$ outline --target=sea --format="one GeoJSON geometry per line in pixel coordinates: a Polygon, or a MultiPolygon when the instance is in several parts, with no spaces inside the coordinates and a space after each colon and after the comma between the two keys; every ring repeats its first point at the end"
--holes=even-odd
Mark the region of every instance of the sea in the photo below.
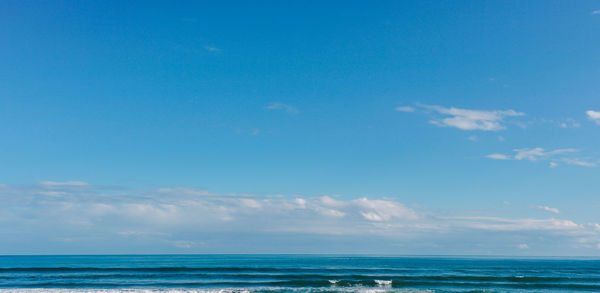
{"type": "Polygon", "coordinates": [[[398,292],[600,292],[600,260],[579,258],[561,259],[487,257],[383,256],[296,255],[114,255],[92,256],[79,255],[75,256],[0,256],[0,292],[92,292],[96,293],[137,292],[152,293],[156,292],[183,293],[269,293],[292,292],[303,293],[350,292],[373,293],[398,292]]]}

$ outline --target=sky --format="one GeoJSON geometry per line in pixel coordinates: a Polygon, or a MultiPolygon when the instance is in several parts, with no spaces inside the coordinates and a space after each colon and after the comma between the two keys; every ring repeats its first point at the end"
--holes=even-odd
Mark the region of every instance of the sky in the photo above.
{"type": "Polygon", "coordinates": [[[600,256],[600,1],[151,1],[8,1],[0,3],[0,254],[215,253],[318,253],[554,256],[600,256]]]}

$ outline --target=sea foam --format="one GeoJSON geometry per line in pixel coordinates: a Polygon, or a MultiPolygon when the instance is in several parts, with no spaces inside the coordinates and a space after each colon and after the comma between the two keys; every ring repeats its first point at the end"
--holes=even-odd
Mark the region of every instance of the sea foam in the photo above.
{"type": "Polygon", "coordinates": [[[392,282],[391,280],[375,280],[376,284],[378,284],[380,286],[391,286],[392,282]]]}

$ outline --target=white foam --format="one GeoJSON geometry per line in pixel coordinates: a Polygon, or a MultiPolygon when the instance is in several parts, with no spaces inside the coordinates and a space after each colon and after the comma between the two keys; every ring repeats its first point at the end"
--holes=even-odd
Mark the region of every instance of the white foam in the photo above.
{"type": "Polygon", "coordinates": [[[392,283],[392,281],[390,280],[375,280],[376,283],[380,286],[390,286],[392,283]]]}
{"type": "Polygon", "coordinates": [[[334,284],[338,283],[340,281],[338,280],[329,280],[328,279],[329,283],[334,284]]]}

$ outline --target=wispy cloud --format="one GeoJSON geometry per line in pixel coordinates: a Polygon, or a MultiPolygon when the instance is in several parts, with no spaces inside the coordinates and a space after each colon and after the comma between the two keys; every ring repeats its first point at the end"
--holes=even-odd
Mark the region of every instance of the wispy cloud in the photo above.
{"type": "Polygon", "coordinates": [[[593,10],[591,14],[594,15],[600,15],[600,10],[594,10],[594,12],[593,10]]]}
{"type": "Polygon", "coordinates": [[[205,50],[210,52],[215,53],[221,52],[221,49],[214,46],[205,46],[204,48],[205,50]]]}
{"type": "Polygon", "coordinates": [[[547,124],[554,125],[564,129],[571,128],[579,128],[581,125],[578,121],[572,118],[554,119],[539,118],[529,123],[534,123],[547,124]]]}
{"type": "Polygon", "coordinates": [[[597,163],[592,160],[586,160],[572,156],[579,150],[571,148],[557,149],[548,151],[540,147],[535,148],[527,148],[515,149],[513,150],[514,154],[493,153],[485,156],[487,158],[497,160],[518,160],[537,161],[550,160],[549,168],[554,168],[558,166],[558,163],[564,163],[570,165],[575,165],[589,167],[594,167],[597,163]]]}
{"type": "Polygon", "coordinates": [[[85,182],[79,181],[43,181],[39,183],[39,187],[45,189],[39,192],[47,195],[51,195],[55,196],[65,193],[61,190],[80,190],[78,191],[88,190],[96,188],[85,182]]]}
{"type": "Polygon", "coordinates": [[[295,107],[282,103],[278,102],[274,102],[266,106],[266,109],[271,110],[279,110],[284,111],[290,114],[297,114],[300,112],[295,107]]]}
{"type": "Polygon", "coordinates": [[[589,120],[593,121],[599,125],[600,125],[600,111],[589,110],[585,112],[589,120]]]}
{"type": "Polygon", "coordinates": [[[536,208],[542,210],[553,213],[558,214],[560,213],[559,209],[546,206],[536,206],[536,208]]]}
{"type": "Polygon", "coordinates": [[[39,183],[41,186],[50,187],[85,187],[89,186],[89,184],[85,182],[77,181],[67,181],[63,182],[53,181],[43,181],[39,183]]]}
{"type": "Polygon", "coordinates": [[[522,218],[516,219],[496,217],[455,217],[453,218],[448,218],[449,221],[462,221],[464,226],[479,229],[494,231],[532,231],[536,230],[541,231],[560,231],[564,232],[585,229],[585,226],[574,222],[575,221],[554,218],[546,219],[522,218]]]}
{"type": "Polygon", "coordinates": [[[395,108],[395,111],[406,112],[415,112],[415,108],[408,106],[400,106],[395,108]]]}
{"type": "Polygon", "coordinates": [[[558,123],[559,127],[564,128],[578,128],[581,126],[580,123],[575,120],[571,118],[567,118],[567,119],[561,122],[558,123]]]}
{"type": "MultiPolygon", "coordinates": [[[[522,116],[526,114],[511,109],[507,110],[493,110],[489,111],[485,110],[480,110],[466,109],[451,107],[446,107],[435,105],[416,104],[422,111],[430,114],[433,116],[429,123],[442,127],[450,127],[465,130],[496,131],[505,129],[504,120],[508,117],[513,117],[522,116]]],[[[405,112],[412,112],[417,109],[410,107],[399,107],[395,110],[405,112]]]]}
{"type": "Polygon", "coordinates": [[[486,156],[486,157],[490,159],[501,160],[511,160],[512,158],[511,156],[503,154],[495,153],[494,154],[490,154],[486,156]]]}
{"type": "Polygon", "coordinates": [[[598,164],[595,162],[591,161],[587,161],[575,158],[563,158],[562,161],[570,165],[574,165],[588,167],[594,167],[598,164]]]}
{"type": "Polygon", "coordinates": [[[519,160],[526,160],[535,161],[540,159],[544,159],[558,155],[568,153],[576,152],[578,150],[571,148],[551,150],[553,151],[547,151],[539,147],[535,148],[529,148],[515,149],[516,154],[514,155],[514,159],[519,160]]]}
{"type": "MultiPolygon", "coordinates": [[[[183,251],[218,247],[223,242],[205,243],[205,239],[214,239],[228,233],[240,237],[249,233],[253,235],[302,235],[316,239],[323,237],[330,240],[339,237],[345,241],[359,241],[364,238],[380,237],[381,241],[413,243],[421,241],[442,241],[449,237],[469,238],[495,231],[503,234],[502,238],[514,240],[513,246],[522,241],[535,242],[539,235],[558,237],[568,242],[583,238],[594,245],[600,241],[600,230],[595,225],[581,224],[568,219],[546,218],[512,218],[488,216],[455,216],[449,211],[431,212],[424,208],[414,209],[394,199],[368,197],[350,198],[327,196],[221,194],[188,187],[170,187],[147,190],[122,189],[118,194],[90,185],[90,189],[72,189],[69,184],[55,184],[52,190],[58,194],[47,195],[47,182],[30,185],[8,185],[0,188],[0,234],[18,230],[21,235],[29,235],[22,241],[48,241],[50,237],[54,239],[69,239],[69,245],[80,246],[85,244],[96,245],[98,237],[122,243],[131,249],[149,243],[155,243],[183,251]]],[[[542,210],[558,214],[558,209],[540,206],[542,210]]],[[[0,243],[0,249],[6,252],[7,246],[0,243]]]]}
{"type": "Polygon", "coordinates": [[[498,110],[490,111],[453,108],[455,107],[447,108],[433,105],[426,105],[423,107],[449,117],[431,120],[431,123],[440,126],[457,128],[463,130],[471,130],[494,131],[505,129],[505,127],[502,123],[505,117],[524,116],[524,113],[513,111],[515,110],[498,110]]]}

